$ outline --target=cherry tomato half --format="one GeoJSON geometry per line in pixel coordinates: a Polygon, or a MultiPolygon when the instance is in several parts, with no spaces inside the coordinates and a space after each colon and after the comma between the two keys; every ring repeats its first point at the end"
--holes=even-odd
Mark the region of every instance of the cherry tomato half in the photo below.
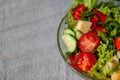
{"type": "Polygon", "coordinates": [[[96,32],[88,32],[88,33],[81,35],[83,36],[79,39],[78,44],[79,49],[84,52],[91,52],[95,50],[96,50],[96,49],[100,43],[100,39],[97,35],[96,32]]]}
{"type": "Polygon", "coordinates": [[[76,70],[80,71],[89,72],[93,66],[93,64],[94,66],[97,61],[96,57],[93,53],[87,52],[82,52],[80,53],[79,53],[76,55],[75,56],[73,55],[70,56],[70,63],[76,70]]]}

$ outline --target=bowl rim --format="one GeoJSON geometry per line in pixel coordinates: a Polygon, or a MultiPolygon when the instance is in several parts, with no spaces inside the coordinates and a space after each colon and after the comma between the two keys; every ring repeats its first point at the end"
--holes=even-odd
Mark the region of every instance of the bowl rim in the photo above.
{"type": "Polygon", "coordinates": [[[60,46],[59,35],[61,26],[63,21],[64,21],[65,17],[67,14],[66,12],[65,16],[63,16],[61,20],[57,29],[57,43],[60,54],[64,60],[65,61],[67,61],[66,57],[61,53],[63,53],[61,47],[60,46]]]}

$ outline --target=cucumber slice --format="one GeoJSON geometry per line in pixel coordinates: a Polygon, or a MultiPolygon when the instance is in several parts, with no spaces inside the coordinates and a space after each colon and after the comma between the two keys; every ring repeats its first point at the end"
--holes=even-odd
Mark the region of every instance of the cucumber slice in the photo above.
{"type": "Polygon", "coordinates": [[[83,33],[81,31],[77,30],[76,31],[76,39],[79,40],[83,33]]]}
{"type": "Polygon", "coordinates": [[[64,30],[64,34],[70,34],[74,36],[75,36],[75,32],[73,30],[69,28],[65,28],[64,30]]]}
{"type": "Polygon", "coordinates": [[[72,35],[68,34],[64,34],[63,33],[62,38],[69,52],[71,52],[71,53],[75,51],[77,47],[77,41],[72,35]]]}

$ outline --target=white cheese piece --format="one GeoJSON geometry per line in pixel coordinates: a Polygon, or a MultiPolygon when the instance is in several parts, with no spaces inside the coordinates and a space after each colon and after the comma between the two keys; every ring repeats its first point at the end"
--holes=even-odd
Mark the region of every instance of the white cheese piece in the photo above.
{"type": "Polygon", "coordinates": [[[92,22],[85,21],[79,20],[77,24],[77,28],[76,26],[77,30],[79,30],[84,33],[87,33],[89,31],[92,24],[92,22]]]}

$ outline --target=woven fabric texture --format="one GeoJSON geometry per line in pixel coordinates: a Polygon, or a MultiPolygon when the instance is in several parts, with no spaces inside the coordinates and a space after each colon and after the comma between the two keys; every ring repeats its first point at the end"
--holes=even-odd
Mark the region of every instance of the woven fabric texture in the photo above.
{"type": "Polygon", "coordinates": [[[0,0],[0,80],[85,80],[78,76],[72,71],[67,67],[60,54],[57,45],[57,29],[61,19],[68,10],[70,4],[72,0],[0,0]]]}

